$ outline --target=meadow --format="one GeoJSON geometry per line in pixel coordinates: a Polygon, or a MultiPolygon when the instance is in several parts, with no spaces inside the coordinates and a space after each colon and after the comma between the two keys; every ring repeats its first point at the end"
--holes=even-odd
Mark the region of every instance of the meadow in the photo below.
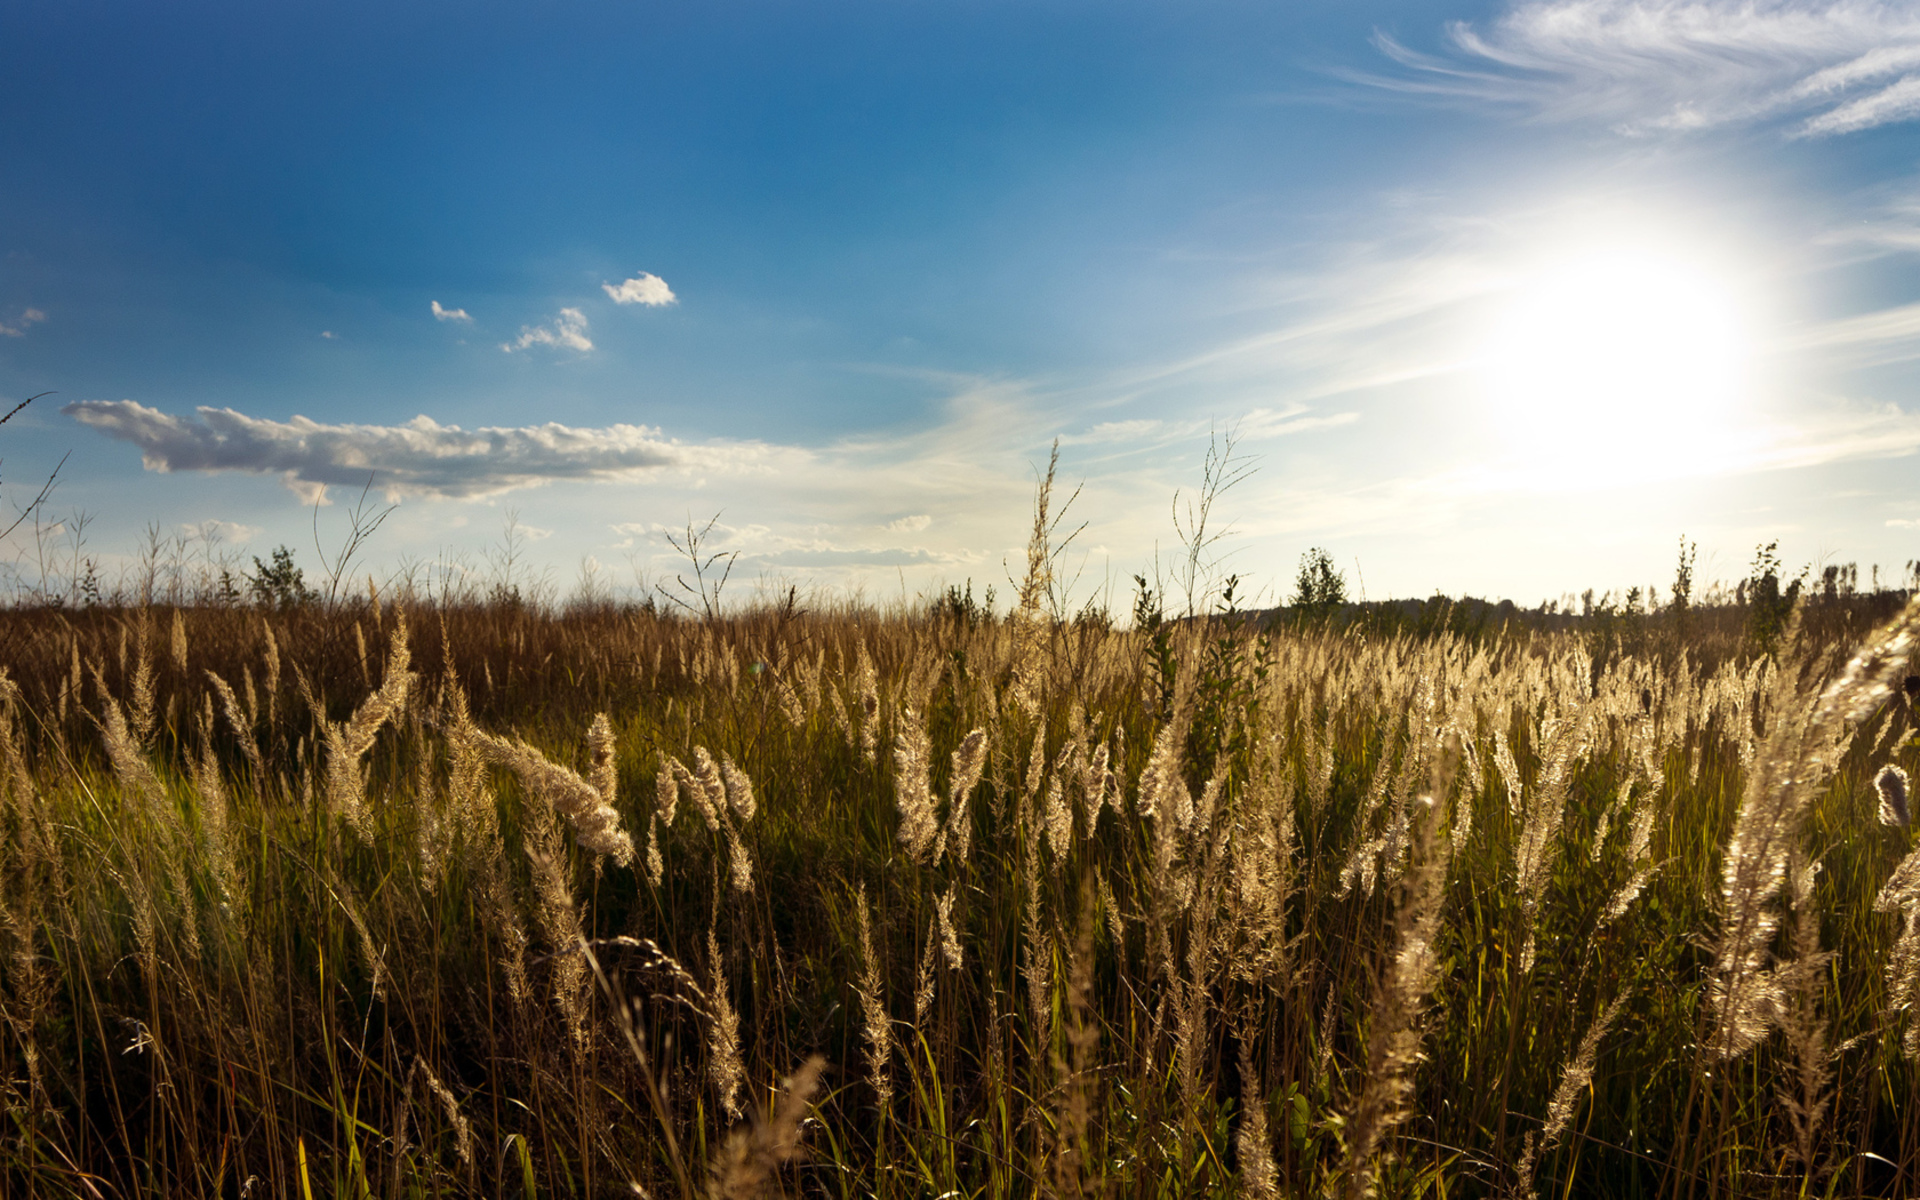
{"type": "Polygon", "coordinates": [[[959,595],[882,610],[797,596],[708,614],[413,594],[10,607],[0,613],[0,1192],[8,1196],[406,1197],[1661,1196],[1914,1195],[1920,1168],[1920,866],[1898,766],[1916,767],[1910,665],[1920,612],[1902,593],[1802,598],[1773,630],[1754,623],[1760,599],[1537,621],[1332,611],[1168,617],[1145,588],[1131,623],[1050,605],[1045,521],[1011,616],[959,595]]]}

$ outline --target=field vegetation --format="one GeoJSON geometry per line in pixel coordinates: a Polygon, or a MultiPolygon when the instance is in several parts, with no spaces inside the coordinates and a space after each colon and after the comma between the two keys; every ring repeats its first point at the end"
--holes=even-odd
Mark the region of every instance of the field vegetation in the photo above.
{"type": "Polygon", "coordinates": [[[1140,582],[1131,622],[1058,603],[1059,520],[1043,504],[1010,616],[960,590],[890,612],[787,594],[747,607],[531,603],[521,596],[307,588],[288,559],[255,564],[254,585],[119,603],[24,603],[0,612],[0,1188],[6,1196],[1289,1196],[1910,1196],[1920,1175],[1920,867],[1908,818],[1918,610],[1901,592],[1773,581],[1705,602],[1590,599],[1576,612],[1354,603],[1329,556],[1303,562],[1299,605],[1238,613],[1231,581],[1140,582]]]}

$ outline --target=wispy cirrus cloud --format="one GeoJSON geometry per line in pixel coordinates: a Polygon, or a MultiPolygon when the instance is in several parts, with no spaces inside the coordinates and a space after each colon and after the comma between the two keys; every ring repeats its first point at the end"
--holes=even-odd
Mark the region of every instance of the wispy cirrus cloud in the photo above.
{"type": "Polygon", "coordinates": [[[1521,0],[1484,27],[1461,21],[1446,25],[1442,49],[1424,52],[1382,33],[1374,41],[1399,69],[1386,73],[1350,73],[1348,77],[1402,93],[1505,106],[1545,120],[1602,122],[1628,134],[1672,133],[1765,122],[1782,125],[1791,136],[1825,136],[1849,133],[1920,116],[1920,11],[1911,5],[1853,0],[1521,0]]]}
{"type": "Polygon", "coordinates": [[[464,308],[444,308],[437,299],[431,301],[431,311],[437,321],[453,321],[465,323],[471,323],[473,319],[464,308]]]}
{"type": "Polygon", "coordinates": [[[602,282],[603,291],[618,305],[640,304],[651,307],[670,305],[677,301],[677,297],[665,281],[652,273],[642,272],[638,276],[628,279],[617,285],[602,282]]]}
{"type": "Polygon", "coordinates": [[[509,352],[524,350],[536,345],[569,349],[584,353],[593,350],[593,344],[588,335],[589,321],[579,308],[567,307],[561,309],[551,322],[540,326],[523,326],[519,337],[513,341],[501,344],[501,350],[509,352]]]}
{"type": "Polygon", "coordinates": [[[329,485],[362,486],[369,480],[389,497],[475,498],[562,481],[601,482],[632,481],[672,469],[751,471],[764,461],[771,449],[756,442],[693,446],[668,439],[657,429],[627,424],[581,429],[554,423],[522,427],[465,429],[420,416],[403,425],[325,424],[297,415],[287,422],[252,417],[227,408],[199,407],[191,418],[172,415],[130,400],[72,402],[61,411],[93,429],[140,448],[144,467],[155,472],[193,471],[277,474],[305,503],[321,502],[329,485]]]}
{"type": "Polygon", "coordinates": [[[0,323],[0,336],[18,338],[24,336],[28,328],[47,319],[44,311],[38,308],[29,307],[24,309],[15,323],[11,325],[0,323]]]}

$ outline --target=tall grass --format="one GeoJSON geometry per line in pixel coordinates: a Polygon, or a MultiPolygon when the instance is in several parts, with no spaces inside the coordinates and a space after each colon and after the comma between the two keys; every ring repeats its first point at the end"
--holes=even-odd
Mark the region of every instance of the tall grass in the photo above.
{"type": "Polygon", "coordinates": [[[1191,620],[1134,632],[1041,616],[770,609],[696,621],[632,612],[369,602],[355,606],[0,611],[0,1100],[0,1193],[10,1196],[821,1195],[839,1197],[1091,1195],[1911,1195],[1920,1176],[1920,864],[1911,827],[1880,821],[1882,767],[1916,768],[1906,672],[1914,608],[1869,635],[1840,621],[1797,629],[1773,657],[1679,636],[1597,645],[1579,628],[1490,635],[1191,620]]]}

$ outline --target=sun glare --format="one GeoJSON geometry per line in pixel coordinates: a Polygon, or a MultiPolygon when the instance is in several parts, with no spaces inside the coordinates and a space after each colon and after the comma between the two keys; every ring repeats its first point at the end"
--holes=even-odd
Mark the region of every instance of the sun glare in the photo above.
{"type": "Polygon", "coordinates": [[[1560,260],[1523,277],[1490,336],[1483,360],[1486,385],[1499,433],[1524,460],[1566,485],[1628,481],[1683,472],[1706,459],[1711,439],[1724,429],[1744,387],[1745,350],[1733,291],[1679,258],[1616,249],[1560,260]]]}

